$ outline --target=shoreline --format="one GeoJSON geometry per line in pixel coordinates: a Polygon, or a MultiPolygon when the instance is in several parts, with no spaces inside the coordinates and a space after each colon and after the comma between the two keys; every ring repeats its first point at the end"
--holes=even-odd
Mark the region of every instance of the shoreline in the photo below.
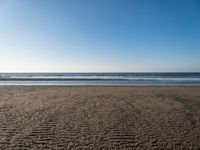
{"type": "Polygon", "coordinates": [[[125,85],[115,85],[117,86],[113,85],[0,85],[0,87],[84,87],[82,88],[86,87],[84,88],[97,87],[106,87],[104,88],[108,87],[113,88],[111,87],[116,88],[114,87],[119,88],[121,87],[124,88],[122,87],[127,88],[125,87],[129,88],[134,87],[132,88],[137,87],[141,87],[139,88],[145,87],[143,88],[148,87],[178,87],[176,88],[181,87],[200,87],[200,85],[129,85],[131,86],[125,85]]]}

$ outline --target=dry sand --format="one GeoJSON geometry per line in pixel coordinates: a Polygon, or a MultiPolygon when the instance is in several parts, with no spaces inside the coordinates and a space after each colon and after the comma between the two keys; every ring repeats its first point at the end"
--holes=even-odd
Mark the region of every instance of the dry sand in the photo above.
{"type": "Polygon", "coordinates": [[[16,87],[6,87],[0,86],[0,149],[185,149],[200,149],[200,87],[16,87]]]}

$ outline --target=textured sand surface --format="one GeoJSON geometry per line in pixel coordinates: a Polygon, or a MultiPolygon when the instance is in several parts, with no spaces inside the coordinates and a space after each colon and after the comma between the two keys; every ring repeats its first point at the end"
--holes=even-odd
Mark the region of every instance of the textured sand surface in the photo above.
{"type": "Polygon", "coordinates": [[[185,149],[200,149],[200,87],[19,87],[0,87],[0,149],[185,149]]]}

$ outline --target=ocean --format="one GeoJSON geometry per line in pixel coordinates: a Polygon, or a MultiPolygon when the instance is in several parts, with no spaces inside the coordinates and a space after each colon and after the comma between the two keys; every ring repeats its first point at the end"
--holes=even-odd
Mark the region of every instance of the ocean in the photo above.
{"type": "Polygon", "coordinates": [[[189,72],[174,73],[170,72],[168,73],[0,73],[0,85],[26,85],[30,86],[35,85],[51,85],[76,86],[200,86],[200,73],[196,72],[189,72]]]}

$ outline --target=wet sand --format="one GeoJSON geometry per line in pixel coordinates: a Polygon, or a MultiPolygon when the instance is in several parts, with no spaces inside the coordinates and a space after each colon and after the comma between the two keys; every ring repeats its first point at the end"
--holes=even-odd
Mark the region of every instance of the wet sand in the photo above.
{"type": "Polygon", "coordinates": [[[200,149],[200,87],[20,87],[14,86],[6,87],[0,86],[0,149],[185,149],[200,149]]]}

